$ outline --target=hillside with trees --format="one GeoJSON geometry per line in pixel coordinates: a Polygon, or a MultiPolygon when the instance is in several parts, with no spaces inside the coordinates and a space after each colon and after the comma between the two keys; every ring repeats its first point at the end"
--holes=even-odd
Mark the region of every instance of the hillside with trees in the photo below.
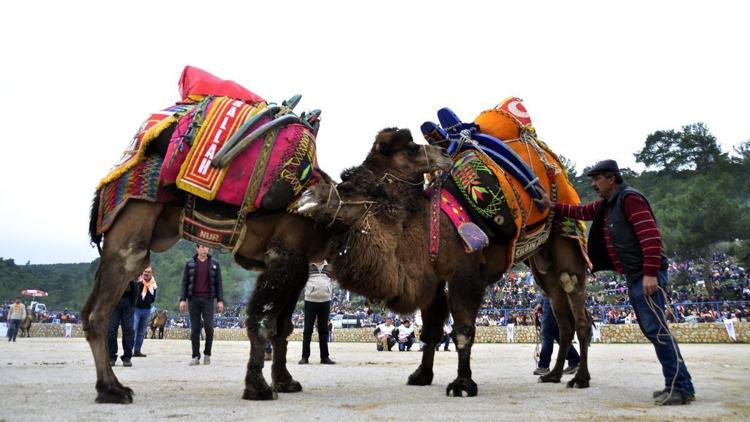
{"type": "MultiPolygon", "coordinates": [[[[19,295],[22,289],[41,289],[48,292],[50,296],[38,299],[53,310],[62,310],[66,308],[73,310],[80,310],[91,291],[99,259],[89,263],[36,265],[38,264],[17,265],[13,259],[0,259],[0,301],[8,301],[19,295]]],[[[174,311],[178,308],[182,276],[185,262],[195,253],[194,244],[181,240],[176,246],[164,253],[152,254],[152,265],[159,289],[156,306],[174,311]]],[[[224,293],[227,306],[233,306],[247,300],[255,284],[257,272],[245,270],[237,265],[230,254],[218,254],[224,282],[224,293]]]]}

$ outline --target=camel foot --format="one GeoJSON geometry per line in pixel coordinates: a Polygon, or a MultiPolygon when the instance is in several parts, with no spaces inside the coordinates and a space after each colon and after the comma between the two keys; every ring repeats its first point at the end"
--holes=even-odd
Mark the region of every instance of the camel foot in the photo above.
{"type": "Polygon", "coordinates": [[[424,386],[433,384],[432,383],[434,373],[430,370],[423,370],[421,364],[408,378],[407,385],[413,385],[424,386]]]}
{"type": "Polygon", "coordinates": [[[301,392],[303,389],[300,383],[296,380],[290,379],[289,381],[279,382],[274,383],[274,391],[282,393],[292,393],[301,392]]]}
{"type": "Polygon", "coordinates": [[[589,388],[589,380],[587,379],[579,379],[575,377],[566,383],[568,389],[569,388],[589,388]]]}
{"type": "Polygon", "coordinates": [[[559,383],[561,380],[561,374],[559,374],[552,372],[550,372],[546,374],[539,377],[538,380],[539,383],[559,383]]]}
{"type": "Polygon", "coordinates": [[[106,385],[99,380],[96,385],[96,389],[98,393],[96,399],[96,403],[106,403],[125,404],[129,404],[133,402],[133,390],[118,383],[111,385],[106,385]]]}
{"type": "Polygon", "coordinates": [[[477,385],[472,379],[468,378],[457,378],[447,386],[446,391],[447,396],[462,397],[465,391],[467,397],[472,397],[478,395],[478,390],[477,385]]]}
{"type": "Polygon", "coordinates": [[[242,398],[246,400],[274,400],[278,399],[278,395],[276,391],[269,386],[264,382],[260,389],[250,385],[247,385],[244,391],[242,398]]]}

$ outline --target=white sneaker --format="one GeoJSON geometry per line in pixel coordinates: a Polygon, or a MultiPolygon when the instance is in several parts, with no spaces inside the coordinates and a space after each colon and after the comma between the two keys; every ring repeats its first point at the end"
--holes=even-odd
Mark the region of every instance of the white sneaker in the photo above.
{"type": "Polygon", "coordinates": [[[203,364],[206,365],[210,365],[211,363],[211,359],[210,355],[204,355],[204,359],[203,364]]]}
{"type": "Polygon", "coordinates": [[[192,358],[189,364],[191,366],[201,365],[200,364],[200,358],[198,357],[194,357],[196,358],[192,358]]]}

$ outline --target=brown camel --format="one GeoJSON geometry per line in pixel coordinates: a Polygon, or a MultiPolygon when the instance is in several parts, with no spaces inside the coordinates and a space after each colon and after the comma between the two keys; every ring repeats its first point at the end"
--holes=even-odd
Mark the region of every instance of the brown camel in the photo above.
{"type": "Polygon", "coordinates": [[[151,335],[151,339],[156,339],[156,333],[158,330],[158,338],[163,340],[164,336],[165,328],[167,321],[167,310],[161,310],[154,313],[151,318],[150,325],[151,335]]]}
{"type": "Polygon", "coordinates": [[[27,315],[21,322],[19,328],[21,333],[21,337],[30,337],[30,331],[33,319],[32,315],[28,314],[27,315]]]}
{"type": "MultiPolygon", "coordinates": [[[[475,320],[486,287],[501,277],[506,264],[506,250],[509,239],[496,236],[482,252],[467,254],[447,217],[440,213],[440,253],[435,263],[431,262],[429,254],[430,218],[430,202],[422,192],[422,170],[414,167],[408,172],[394,169],[395,157],[418,148],[402,131],[387,129],[380,133],[370,154],[361,166],[346,171],[342,176],[343,183],[337,186],[322,183],[307,190],[299,201],[301,211],[312,214],[321,222],[336,221],[336,225],[350,228],[332,234],[331,242],[337,252],[332,261],[336,278],[343,287],[374,300],[383,300],[394,312],[407,313],[420,309],[424,323],[421,340],[427,344],[423,350],[421,365],[408,377],[408,385],[428,385],[432,383],[435,346],[442,337],[442,327],[450,309],[454,321],[453,337],[459,356],[458,377],[447,386],[446,394],[475,396],[478,385],[471,379],[470,354],[475,335],[475,320]]],[[[573,240],[555,234],[532,260],[531,264],[538,281],[550,298],[560,329],[560,350],[567,351],[572,341],[574,325],[581,340],[581,366],[575,377],[568,385],[583,388],[588,387],[587,348],[591,331],[585,308],[585,264],[578,245],[573,240]],[[566,295],[561,282],[570,290],[566,295]]],[[[553,370],[539,381],[546,382],[560,382],[566,353],[559,353],[553,370]]],[[[512,218],[505,218],[505,225],[514,224],[512,218]]],[[[501,230],[509,234],[515,230],[501,230]]]]}
{"type": "MultiPolygon", "coordinates": [[[[325,226],[315,224],[312,219],[283,211],[263,211],[248,215],[246,236],[235,254],[235,261],[244,268],[262,270],[248,305],[247,329],[251,347],[245,380],[244,399],[265,400],[277,398],[277,392],[297,392],[302,390],[300,383],[293,379],[286,367],[287,338],[293,329],[291,315],[308,276],[308,264],[310,260],[318,261],[327,257],[326,249],[328,234],[325,226]],[[273,386],[269,386],[262,374],[264,363],[264,349],[270,339],[274,350],[271,374],[273,386]]],[[[103,236],[96,233],[96,220],[99,196],[95,195],[91,215],[90,234],[92,241],[98,245],[103,238],[100,263],[92,292],[82,310],[82,323],[95,360],[97,377],[97,402],[116,403],[132,403],[132,390],[119,382],[110,365],[106,339],[107,326],[112,309],[125,290],[128,281],[133,279],[150,263],[149,251],[162,252],[173,246],[179,238],[179,219],[184,202],[180,200],[167,203],[156,203],[133,199],[127,203],[112,226],[103,236]]],[[[451,162],[438,147],[425,146],[415,153],[404,154],[398,166],[416,168],[423,173],[433,169],[432,165],[447,167],[451,162]]],[[[148,152],[164,156],[173,127],[164,132],[150,144],[148,152]]],[[[219,210],[222,204],[209,203],[219,210]]],[[[321,178],[329,180],[321,171],[321,178]]],[[[180,192],[173,192],[180,198],[180,192]]]]}

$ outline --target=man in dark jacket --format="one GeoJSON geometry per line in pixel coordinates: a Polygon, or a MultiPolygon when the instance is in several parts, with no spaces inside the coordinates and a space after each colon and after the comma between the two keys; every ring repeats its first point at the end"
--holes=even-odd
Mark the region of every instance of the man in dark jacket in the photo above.
{"type": "Polygon", "coordinates": [[[200,365],[200,336],[201,328],[205,329],[204,365],[210,364],[213,333],[214,297],[217,301],[215,310],[222,314],[224,308],[223,297],[223,289],[221,271],[218,261],[208,254],[209,248],[202,245],[196,245],[196,254],[185,265],[182,282],[182,290],[179,307],[183,314],[188,307],[189,309],[191,328],[192,357],[190,365],[200,365]]]}
{"type": "Polygon", "coordinates": [[[155,300],[157,287],[152,268],[149,266],[144,270],[142,274],[135,283],[135,291],[136,299],[134,313],[134,328],[135,334],[134,357],[147,357],[141,351],[142,345],[147,331],[150,324],[151,308],[155,300]]]}
{"type": "MultiPolygon", "coordinates": [[[[559,341],[559,329],[555,318],[551,308],[551,304],[548,297],[542,295],[541,302],[536,305],[535,311],[540,317],[541,348],[539,355],[538,367],[533,372],[533,374],[542,376],[548,373],[555,342],[559,341]]],[[[563,370],[563,374],[572,374],[577,371],[580,361],[580,356],[572,344],[566,355],[568,363],[568,367],[563,370]]]]}
{"type": "Polygon", "coordinates": [[[116,366],[118,348],[117,343],[118,326],[122,326],[122,340],[123,354],[121,358],[124,367],[128,367],[132,366],[131,359],[132,355],[134,338],[133,319],[135,296],[135,281],[130,281],[125,291],[113,310],[111,315],[108,333],[108,348],[110,356],[110,362],[111,366],[116,366]]]}
{"type": "Polygon", "coordinates": [[[652,210],[644,195],[625,183],[615,160],[605,160],[598,163],[586,174],[592,178],[592,187],[602,199],[585,205],[553,204],[545,194],[541,202],[545,205],[554,207],[555,213],[563,217],[593,221],[589,234],[588,249],[594,272],[604,270],[616,271],[626,276],[629,289],[629,297],[642,332],[653,344],[665,378],[665,389],[654,392],[653,396],[657,405],[677,405],[686,404],[694,400],[695,392],[690,376],[675,340],[669,331],[664,313],[665,299],[668,279],[666,258],[662,251],[661,235],[652,210]]]}

